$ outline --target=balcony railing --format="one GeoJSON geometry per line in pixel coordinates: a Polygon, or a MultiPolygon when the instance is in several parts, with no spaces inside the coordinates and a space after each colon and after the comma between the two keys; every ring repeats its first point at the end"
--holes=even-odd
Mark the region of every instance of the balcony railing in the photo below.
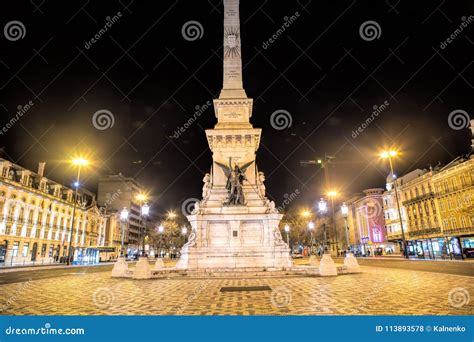
{"type": "Polygon", "coordinates": [[[433,192],[429,192],[429,193],[424,194],[414,197],[402,202],[403,205],[407,205],[424,200],[429,199],[434,197],[434,193],[433,192]]]}
{"type": "Polygon", "coordinates": [[[409,236],[412,237],[416,237],[424,235],[436,234],[440,234],[441,232],[441,228],[439,227],[430,227],[432,228],[428,228],[416,230],[412,230],[408,232],[409,236]]]}
{"type": "Polygon", "coordinates": [[[474,234],[474,227],[455,227],[457,228],[443,229],[443,233],[446,235],[467,234],[474,234]]]}

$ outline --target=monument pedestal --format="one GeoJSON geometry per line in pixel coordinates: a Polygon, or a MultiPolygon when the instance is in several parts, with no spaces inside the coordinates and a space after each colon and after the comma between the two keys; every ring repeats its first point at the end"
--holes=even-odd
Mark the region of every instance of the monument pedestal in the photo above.
{"type": "Polygon", "coordinates": [[[125,277],[128,270],[128,265],[126,261],[125,257],[119,257],[115,263],[112,272],[112,277],[125,277]]]}
{"type": "Polygon", "coordinates": [[[360,272],[360,267],[358,263],[356,258],[354,257],[353,253],[347,253],[344,259],[344,264],[346,267],[347,271],[352,272],[360,272]]]}
{"type": "MultiPolygon", "coordinates": [[[[181,257],[176,266],[177,269],[189,269],[193,270],[202,269],[266,268],[283,270],[292,267],[292,262],[287,244],[282,240],[278,225],[282,215],[277,213],[261,214],[234,214],[226,213],[224,214],[199,214],[187,216],[193,230],[188,242],[181,251],[181,257]]],[[[243,207],[236,207],[236,211],[241,210],[243,207]]],[[[227,207],[227,212],[232,207],[227,207]]]]}
{"type": "Polygon", "coordinates": [[[150,279],[151,277],[151,269],[147,257],[140,257],[134,269],[133,275],[133,279],[150,279]]]}
{"type": "Polygon", "coordinates": [[[322,276],[337,276],[337,269],[333,260],[330,254],[324,254],[320,262],[319,270],[319,274],[322,276]]]}

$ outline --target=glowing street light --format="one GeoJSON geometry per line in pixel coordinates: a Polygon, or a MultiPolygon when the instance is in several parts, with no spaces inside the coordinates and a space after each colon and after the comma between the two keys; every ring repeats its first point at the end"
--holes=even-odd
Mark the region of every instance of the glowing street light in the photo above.
{"type": "Polygon", "coordinates": [[[67,265],[70,265],[73,251],[72,244],[72,237],[74,228],[75,214],[77,202],[78,193],[78,189],[80,185],[80,180],[81,168],[88,165],[89,161],[84,158],[78,157],[79,158],[74,158],[71,162],[73,166],[77,167],[77,175],[76,180],[74,183],[75,192],[74,193],[73,206],[70,231],[69,242],[68,250],[67,265]]]}
{"type": "Polygon", "coordinates": [[[165,233],[164,232],[164,228],[163,225],[160,224],[158,228],[158,232],[161,234],[165,233]]]}
{"type": "Polygon", "coordinates": [[[146,216],[145,217],[149,215],[149,209],[150,209],[149,205],[145,203],[141,208],[141,212],[142,216],[146,216]]]}
{"type": "Polygon", "coordinates": [[[343,217],[347,217],[348,215],[348,207],[345,202],[341,205],[341,212],[343,216],[343,217]]]}
{"type": "Polygon", "coordinates": [[[321,198],[319,202],[318,203],[318,208],[320,213],[325,214],[327,211],[327,202],[323,199],[325,198],[321,198]]]}
{"type": "Polygon", "coordinates": [[[183,226],[181,230],[182,235],[186,235],[187,233],[187,227],[183,226]]]}
{"type": "Polygon", "coordinates": [[[177,214],[173,211],[171,210],[167,212],[167,218],[171,220],[175,219],[177,216],[177,214]]]}
{"type": "Polygon", "coordinates": [[[75,158],[72,160],[72,164],[76,166],[87,166],[89,163],[89,161],[83,158],[75,158]]]}
{"type": "MultiPolygon", "coordinates": [[[[404,254],[405,258],[408,258],[408,253],[403,224],[402,219],[401,211],[397,187],[397,182],[396,179],[393,183],[393,187],[395,194],[396,201],[398,214],[402,235],[402,242],[404,254]]],[[[383,159],[388,159],[390,170],[391,176],[395,175],[393,166],[393,162],[392,159],[400,154],[397,150],[390,149],[392,150],[389,150],[382,151],[379,156],[383,159]]]]}
{"type": "Polygon", "coordinates": [[[309,217],[311,214],[312,213],[308,210],[304,210],[299,214],[304,217],[309,217]]]}
{"type": "Polygon", "coordinates": [[[129,212],[127,208],[125,206],[120,213],[120,217],[121,221],[126,221],[128,220],[129,212]]]}
{"type": "Polygon", "coordinates": [[[135,198],[136,198],[136,199],[139,203],[141,205],[147,201],[148,197],[145,193],[138,193],[135,198]]]}

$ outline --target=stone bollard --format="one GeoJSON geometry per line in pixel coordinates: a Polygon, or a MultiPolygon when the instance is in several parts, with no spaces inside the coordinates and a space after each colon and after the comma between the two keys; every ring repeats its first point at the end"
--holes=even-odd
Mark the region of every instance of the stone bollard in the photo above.
{"type": "Polygon", "coordinates": [[[319,271],[319,275],[324,276],[337,276],[337,269],[333,260],[330,254],[324,254],[320,262],[319,271]]]}
{"type": "Polygon", "coordinates": [[[154,270],[161,270],[165,267],[164,264],[163,259],[161,258],[157,258],[157,259],[154,266],[154,270]]]}
{"type": "Polygon", "coordinates": [[[311,255],[309,259],[309,265],[312,266],[318,266],[318,267],[320,266],[320,262],[315,255],[311,255]]]}
{"type": "Polygon", "coordinates": [[[115,263],[112,272],[112,277],[125,277],[128,269],[128,265],[125,259],[125,257],[119,257],[115,263]]]}
{"type": "Polygon", "coordinates": [[[344,265],[345,265],[348,272],[354,273],[361,272],[360,267],[358,263],[356,258],[354,257],[353,253],[347,253],[345,258],[344,259],[344,265]]]}
{"type": "Polygon", "coordinates": [[[150,279],[151,277],[151,269],[147,257],[140,257],[134,269],[133,275],[133,279],[150,279]]]}

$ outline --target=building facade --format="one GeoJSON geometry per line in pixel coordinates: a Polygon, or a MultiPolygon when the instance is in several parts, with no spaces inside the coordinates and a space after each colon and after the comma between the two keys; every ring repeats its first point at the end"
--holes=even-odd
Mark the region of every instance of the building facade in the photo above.
{"type": "Polygon", "coordinates": [[[144,192],[143,187],[134,179],[123,175],[120,173],[116,175],[108,175],[99,179],[98,190],[98,204],[103,207],[106,214],[111,213],[113,217],[111,223],[112,232],[110,236],[113,237],[114,245],[119,247],[117,239],[121,233],[121,227],[119,217],[120,212],[123,208],[127,208],[129,212],[128,222],[125,226],[124,237],[126,249],[126,254],[131,256],[137,254],[140,249],[143,236],[146,235],[146,223],[141,215],[141,205],[137,200],[137,195],[144,192]]]}
{"type": "Polygon", "coordinates": [[[406,235],[408,252],[409,256],[413,256],[430,259],[442,257],[445,252],[445,242],[439,219],[438,212],[437,200],[434,192],[433,181],[433,176],[437,171],[432,169],[419,174],[416,178],[402,184],[400,188],[402,204],[407,217],[406,235]]]}
{"type": "Polygon", "coordinates": [[[386,181],[386,190],[383,194],[383,205],[385,224],[385,228],[387,235],[387,240],[392,243],[394,254],[402,254],[402,226],[405,233],[407,233],[408,226],[406,210],[402,202],[402,194],[401,187],[406,183],[420,176],[427,172],[426,170],[417,169],[397,178],[395,175],[389,174],[386,181]],[[396,187],[399,200],[401,219],[400,217],[396,201],[395,189],[396,187]]]}
{"type": "Polygon", "coordinates": [[[73,248],[73,263],[94,263],[99,261],[99,254],[105,242],[106,217],[100,212],[95,203],[95,195],[83,189],[79,190],[76,205],[74,224],[71,231],[73,206],[74,202],[74,190],[57,183],[43,176],[44,170],[44,163],[40,163],[38,172],[33,172],[0,157],[0,263],[13,265],[20,264],[64,262],[69,253],[69,247],[73,248]],[[72,235],[72,243],[68,244],[72,235]]]}
{"type": "Polygon", "coordinates": [[[439,222],[446,245],[445,249],[449,256],[457,258],[464,257],[467,248],[474,248],[474,155],[469,157],[461,157],[457,158],[434,174],[432,178],[433,189],[437,204],[437,213],[439,222]]]}
{"type": "Polygon", "coordinates": [[[362,195],[354,197],[346,203],[349,207],[347,219],[348,233],[348,238],[351,245],[351,250],[358,255],[370,255],[393,252],[394,244],[387,241],[383,205],[383,195],[384,189],[381,188],[365,189],[362,195]]]}

